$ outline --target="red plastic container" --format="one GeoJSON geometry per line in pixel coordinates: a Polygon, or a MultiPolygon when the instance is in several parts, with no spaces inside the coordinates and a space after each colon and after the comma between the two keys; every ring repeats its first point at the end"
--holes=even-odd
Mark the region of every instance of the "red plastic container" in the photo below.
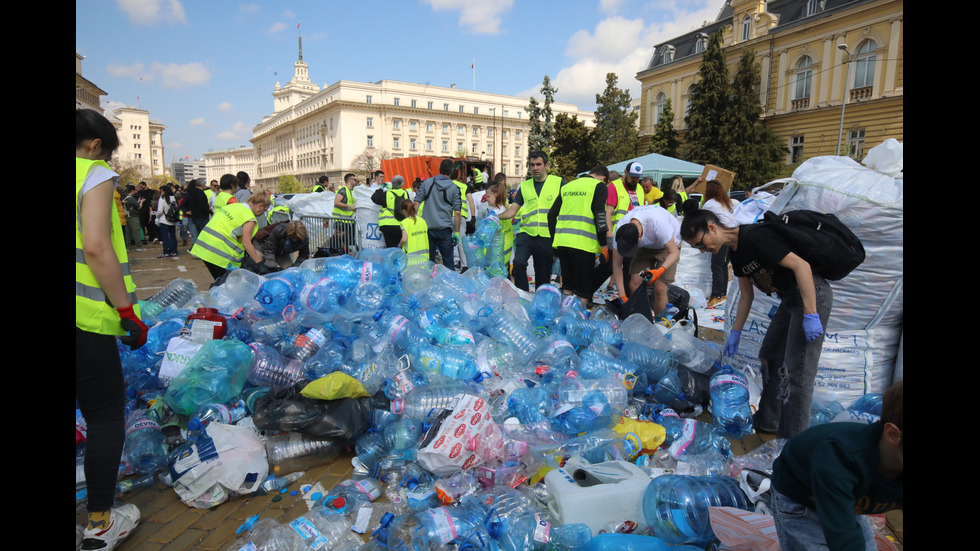
{"type": "Polygon", "coordinates": [[[225,335],[227,331],[227,321],[225,317],[219,314],[217,309],[211,308],[199,308],[197,312],[188,316],[181,334],[195,341],[203,342],[209,340],[215,340],[222,339],[225,335]]]}

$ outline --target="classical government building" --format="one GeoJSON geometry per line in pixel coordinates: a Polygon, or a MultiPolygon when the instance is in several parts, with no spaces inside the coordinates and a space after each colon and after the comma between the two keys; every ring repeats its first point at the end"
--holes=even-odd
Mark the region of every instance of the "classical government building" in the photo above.
{"type": "Polygon", "coordinates": [[[701,28],[657,45],[648,67],[636,75],[641,84],[640,149],[644,151],[668,97],[673,105],[674,127],[683,135],[687,130],[684,120],[690,101],[690,87],[695,82],[709,35],[720,31],[731,77],[744,48],[753,51],[762,73],[758,86],[765,124],[781,138],[787,151],[785,163],[793,166],[810,157],[837,154],[840,135],[840,153],[860,160],[868,149],[891,137],[903,142],[903,0],[727,0],[716,20],[701,28]]]}
{"type": "MultiPolygon", "coordinates": [[[[257,188],[274,190],[280,175],[291,174],[308,187],[323,173],[338,183],[344,173],[351,172],[355,158],[365,152],[377,155],[383,151],[393,158],[427,155],[444,156],[470,155],[493,160],[494,170],[522,178],[526,173],[528,122],[525,110],[529,99],[461,89],[388,80],[366,83],[341,80],[322,89],[311,81],[300,43],[299,58],[294,65],[294,77],[284,86],[277,85],[273,92],[274,110],[253,131],[255,167],[251,177],[257,188]]],[[[576,115],[590,128],[594,126],[594,113],[566,103],[552,103],[554,114],[576,115]]],[[[404,175],[409,182],[416,175],[404,175]]]]}

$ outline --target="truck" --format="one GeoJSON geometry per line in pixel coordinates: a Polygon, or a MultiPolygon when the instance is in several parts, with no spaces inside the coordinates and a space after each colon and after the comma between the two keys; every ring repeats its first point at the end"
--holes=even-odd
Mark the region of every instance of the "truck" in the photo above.
{"type": "Polygon", "coordinates": [[[381,161],[381,168],[389,181],[394,175],[400,175],[404,177],[406,186],[410,186],[416,177],[424,180],[438,174],[440,165],[444,159],[451,159],[453,163],[452,179],[465,183],[468,175],[474,175],[474,171],[482,171],[487,173],[489,177],[493,177],[493,161],[482,160],[475,156],[459,157],[437,156],[416,156],[395,159],[386,159],[381,161]]]}

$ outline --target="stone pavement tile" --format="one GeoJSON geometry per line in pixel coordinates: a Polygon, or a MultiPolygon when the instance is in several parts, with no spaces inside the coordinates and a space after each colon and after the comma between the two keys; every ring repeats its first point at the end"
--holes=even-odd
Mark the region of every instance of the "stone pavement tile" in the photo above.
{"type": "Polygon", "coordinates": [[[193,524],[194,529],[209,531],[214,529],[225,523],[231,524],[235,522],[234,514],[242,505],[235,500],[230,500],[218,506],[208,510],[207,514],[201,517],[198,521],[193,524]]]}
{"type": "Polygon", "coordinates": [[[190,529],[182,532],[168,544],[161,548],[161,551],[177,551],[194,550],[201,549],[196,544],[207,535],[207,532],[190,529]]]}
{"type": "MultiPolygon", "coordinates": [[[[167,544],[175,540],[185,532],[189,531],[191,527],[201,518],[203,512],[189,507],[178,501],[177,503],[184,508],[184,511],[171,519],[162,522],[162,528],[153,533],[148,539],[148,541],[167,544]]],[[[154,520],[159,521],[156,517],[154,520]]],[[[198,539],[204,535],[202,534],[198,539]]]]}

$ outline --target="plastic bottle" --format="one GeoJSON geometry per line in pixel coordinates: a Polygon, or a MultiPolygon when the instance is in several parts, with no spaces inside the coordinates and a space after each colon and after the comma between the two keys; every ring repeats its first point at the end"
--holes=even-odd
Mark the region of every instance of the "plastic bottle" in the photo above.
{"type": "Polygon", "coordinates": [[[218,313],[217,309],[211,308],[198,308],[194,314],[189,315],[183,328],[181,334],[185,337],[195,342],[203,343],[209,340],[218,340],[223,339],[227,331],[227,319],[218,313]]]}
{"type": "Polygon", "coordinates": [[[643,511],[646,523],[653,534],[669,543],[706,543],[715,538],[709,519],[709,507],[732,507],[749,511],[752,510],[752,504],[734,479],[724,476],[705,476],[699,477],[671,475],[665,475],[652,479],[643,496],[643,511]]]}
{"type": "Polygon", "coordinates": [[[303,362],[282,356],[275,348],[258,342],[254,342],[249,345],[253,352],[253,361],[247,376],[250,383],[257,386],[264,386],[277,389],[291,386],[302,377],[303,362]]]}
{"type": "Polygon", "coordinates": [[[655,350],[670,350],[671,346],[670,343],[661,331],[642,314],[632,314],[622,322],[621,327],[624,341],[639,344],[655,350]]]}
{"type": "Polygon", "coordinates": [[[159,422],[150,415],[143,414],[134,417],[127,423],[124,449],[128,463],[141,473],[152,474],[166,467],[167,461],[167,453],[164,447],[164,435],[160,429],[159,422]]]}
{"type": "Polygon", "coordinates": [[[197,292],[192,281],[182,278],[178,278],[171,281],[160,290],[141,305],[141,314],[146,322],[153,321],[156,316],[167,307],[181,308],[194,298],[197,292]]]}
{"type": "Polygon", "coordinates": [[[883,394],[879,393],[869,393],[860,397],[849,409],[866,413],[881,417],[883,404],[883,394]]]}
{"type": "Polygon", "coordinates": [[[549,284],[545,284],[535,289],[534,296],[528,309],[528,314],[532,324],[536,326],[550,327],[554,325],[556,318],[561,307],[562,297],[561,291],[553,285],[549,284]]]}
{"type": "Polygon", "coordinates": [[[298,433],[291,433],[271,437],[266,442],[266,451],[270,466],[270,473],[280,476],[299,471],[305,471],[311,468],[329,463],[334,460],[343,448],[343,444],[332,439],[307,437],[298,433]]]}
{"type": "Polygon", "coordinates": [[[383,444],[381,433],[375,430],[371,430],[358,438],[355,444],[355,455],[351,460],[355,475],[366,476],[388,451],[383,444]]]}
{"type": "Polygon", "coordinates": [[[414,461],[419,444],[423,436],[423,426],[422,422],[406,415],[385,426],[382,431],[382,443],[390,456],[396,458],[414,461]]]}
{"type": "Polygon", "coordinates": [[[316,503],[307,514],[298,518],[288,525],[302,537],[308,549],[330,549],[346,536],[350,529],[351,521],[343,514],[324,505],[325,498],[316,503]]]}
{"type": "Polygon", "coordinates": [[[314,327],[297,336],[291,348],[286,354],[286,356],[302,362],[312,357],[325,343],[329,341],[329,330],[314,327]]]}
{"type": "Polygon", "coordinates": [[[156,484],[156,476],[152,473],[148,473],[142,476],[119,481],[116,486],[116,497],[120,497],[125,494],[133,491],[139,489],[151,487],[156,484]]]}
{"type": "Polygon", "coordinates": [[[256,495],[265,495],[271,493],[277,493],[290,484],[298,480],[305,474],[304,470],[279,477],[273,474],[269,474],[256,491],[256,495]]]}
{"type": "Polygon", "coordinates": [[[601,533],[592,538],[576,551],[700,551],[700,547],[681,545],[669,545],[663,540],[656,537],[636,534],[616,533],[601,533]]]}
{"type": "Polygon", "coordinates": [[[731,449],[730,444],[721,431],[711,424],[700,422],[694,419],[682,419],[672,409],[664,407],[658,409],[654,416],[654,421],[664,427],[666,431],[666,438],[664,445],[673,458],[679,460],[688,460],[689,458],[713,452],[717,452],[721,457],[726,458],[731,457],[731,449]]]}
{"type": "Polygon", "coordinates": [[[824,403],[813,401],[811,406],[810,427],[832,422],[838,415],[844,411],[844,407],[837,401],[833,401],[824,403]]]}
{"type": "Polygon", "coordinates": [[[486,514],[483,509],[474,504],[461,505],[451,508],[442,506],[415,513],[420,526],[416,530],[413,545],[416,550],[432,549],[441,544],[474,540],[479,543],[481,536],[485,542],[489,536],[485,528],[486,514]]]}
{"type": "Polygon", "coordinates": [[[416,368],[422,371],[430,373],[438,373],[444,376],[462,380],[471,380],[481,374],[479,368],[471,357],[456,350],[444,349],[434,345],[423,344],[418,347],[416,368]]]}
{"type": "Polygon", "coordinates": [[[337,283],[330,279],[325,277],[320,279],[315,283],[304,286],[300,291],[295,303],[301,308],[321,314],[337,313],[341,308],[340,298],[343,294],[337,283]]]}
{"type": "Polygon", "coordinates": [[[191,415],[203,404],[217,402],[222,403],[230,401],[241,393],[247,378],[248,371],[253,362],[252,349],[236,339],[207,341],[169,385],[165,398],[166,403],[176,414],[191,415]]]}
{"type": "Polygon", "coordinates": [[[680,363],[699,373],[704,373],[710,370],[716,362],[721,361],[721,355],[719,350],[685,332],[681,325],[675,325],[666,335],[671,345],[671,351],[677,358],[680,363]]]}
{"type": "Polygon", "coordinates": [[[417,388],[402,398],[391,401],[391,412],[407,416],[417,421],[425,421],[431,412],[437,416],[442,410],[451,408],[456,403],[456,396],[466,392],[466,386],[462,382],[454,383],[444,381],[439,383],[417,388]]]}
{"type": "Polygon", "coordinates": [[[636,375],[644,378],[651,383],[658,381],[669,371],[677,369],[679,362],[669,351],[654,349],[642,344],[631,342],[626,342],[620,352],[619,359],[633,364],[638,367],[636,375]]]}
{"type": "Polygon", "coordinates": [[[292,282],[285,278],[280,276],[267,279],[261,285],[253,298],[261,304],[268,311],[277,314],[281,313],[292,300],[297,291],[292,282]]]}
{"type": "Polygon", "coordinates": [[[200,421],[207,423],[212,422],[216,422],[224,424],[233,424],[243,418],[247,415],[246,406],[245,401],[240,399],[230,405],[218,403],[205,404],[198,410],[194,417],[200,421]]]}
{"type": "Polygon", "coordinates": [[[742,438],[753,433],[753,419],[749,401],[748,381],[743,374],[733,370],[731,366],[725,366],[713,375],[710,381],[710,388],[713,423],[718,427],[737,438],[742,438]]]}
{"type": "Polygon", "coordinates": [[[551,525],[545,512],[535,512],[517,516],[510,525],[504,530],[500,537],[500,548],[504,551],[513,551],[536,550],[534,551],[576,549],[586,544],[592,537],[591,529],[587,525],[580,523],[576,523],[564,525],[551,525]]]}
{"type": "Polygon", "coordinates": [[[533,388],[522,387],[516,389],[507,395],[506,404],[509,414],[514,416],[523,424],[543,421],[553,414],[554,407],[550,393],[540,385],[533,388]]]}
{"type": "Polygon", "coordinates": [[[634,364],[622,358],[612,358],[596,352],[592,350],[583,350],[579,355],[582,361],[579,371],[580,375],[586,378],[597,379],[612,376],[616,374],[623,375],[635,375],[639,368],[634,364]]]}

